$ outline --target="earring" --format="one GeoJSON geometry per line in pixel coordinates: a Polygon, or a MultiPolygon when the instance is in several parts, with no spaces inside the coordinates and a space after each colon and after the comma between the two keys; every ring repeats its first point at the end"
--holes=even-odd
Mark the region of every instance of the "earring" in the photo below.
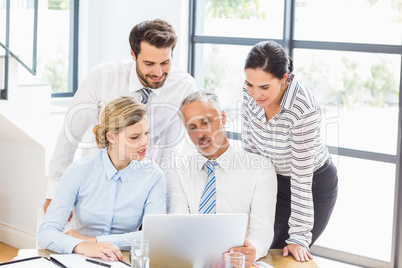
{"type": "Polygon", "coordinates": [[[285,84],[282,84],[281,87],[281,89],[284,89],[285,88],[285,84]]]}

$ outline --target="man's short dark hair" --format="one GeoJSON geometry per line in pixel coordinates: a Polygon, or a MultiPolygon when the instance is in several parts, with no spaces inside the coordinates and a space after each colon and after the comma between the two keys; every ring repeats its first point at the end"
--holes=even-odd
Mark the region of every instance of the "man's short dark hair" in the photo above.
{"type": "Polygon", "coordinates": [[[140,46],[141,42],[144,41],[155,47],[160,48],[172,48],[172,53],[177,41],[177,37],[175,32],[172,26],[167,22],[161,19],[157,19],[153,20],[147,20],[136,25],[132,29],[130,33],[129,40],[131,48],[136,58],[140,52],[141,47],[140,46]]]}

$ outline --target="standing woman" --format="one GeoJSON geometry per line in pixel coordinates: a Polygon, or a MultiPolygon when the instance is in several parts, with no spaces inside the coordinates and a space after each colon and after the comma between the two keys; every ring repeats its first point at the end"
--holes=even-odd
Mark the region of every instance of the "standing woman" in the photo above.
{"type": "Polygon", "coordinates": [[[141,232],[137,231],[145,214],[166,214],[166,188],[164,174],[150,160],[144,159],[149,140],[148,124],[145,105],[135,102],[131,97],[121,97],[107,104],[100,117],[100,124],[93,129],[98,147],[102,149],[99,153],[79,160],[70,165],[61,179],[54,198],[49,207],[38,233],[38,242],[41,247],[60,253],[77,253],[92,257],[99,257],[106,260],[110,257],[116,260],[122,260],[121,250],[129,250],[132,241],[141,237],[141,232]],[[75,226],[64,235],[63,231],[73,207],[75,207],[75,226]]]}
{"type": "Polygon", "coordinates": [[[309,90],[298,82],[297,78],[293,73],[293,61],[285,52],[282,46],[272,41],[265,41],[255,45],[248,54],[245,65],[246,82],[243,91],[243,99],[242,114],[243,118],[242,141],[243,150],[265,156],[273,162],[277,173],[278,187],[276,212],[274,230],[275,234],[271,248],[283,248],[284,257],[291,253],[297,261],[307,261],[312,258],[309,249],[326,227],[336,202],[338,187],[337,171],[320,134],[321,113],[319,105],[309,90]]]}

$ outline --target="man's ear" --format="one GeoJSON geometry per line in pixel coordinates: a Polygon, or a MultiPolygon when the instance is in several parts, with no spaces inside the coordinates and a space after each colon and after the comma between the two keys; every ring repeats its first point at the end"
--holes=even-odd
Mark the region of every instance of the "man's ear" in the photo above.
{"type": "Polygon", "coordinates": [[[112,144],[115,144],[116,143],[115,139],[116,137],[114,136],[116,135],[110,132],[107,132],[106,135],[107,140],[112,144]]]}
{"type": "Polygon", "coordinates": [[[223,125],[226,125],[227,117],[225,111],[222,111],[221,113],[223,125]]]}
{"type": "Polygon", "coordinates": [[[132,49],[130,49],[130,53],[132,57],[133,60],[136,61],[136,57],[132,49]]]}

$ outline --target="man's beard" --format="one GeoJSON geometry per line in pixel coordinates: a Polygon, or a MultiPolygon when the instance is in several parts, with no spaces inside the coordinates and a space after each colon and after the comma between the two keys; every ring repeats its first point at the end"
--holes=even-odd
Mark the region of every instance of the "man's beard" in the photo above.
{"type": "Polygon", "coordinates": [[[137,63],[136,68],[137,75],[142,83],[146,85],[145,86],[152,89],[156,89],[161,88],[166,80],[168,73],[163,73],[162,75],[162,79],[158,82],[149,82],[146,78],[150,76],[148,75],[144,75],[140,70],[137,63]]]}

